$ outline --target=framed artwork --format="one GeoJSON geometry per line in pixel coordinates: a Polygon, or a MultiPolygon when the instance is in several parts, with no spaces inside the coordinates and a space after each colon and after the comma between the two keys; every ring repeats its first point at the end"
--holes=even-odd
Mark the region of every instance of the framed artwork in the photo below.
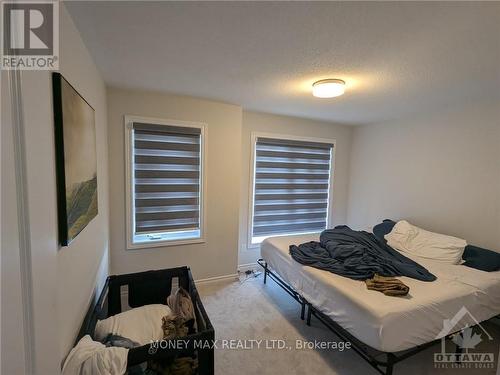
{"type": "Polygon", "coordinates": [[[95,111],[81,95],[66,80],[60,73],[53,73],[53,101],[54,113],[57,189],[59,240],[62,246],[67,246],[88,224],[98,214],[97,164],[95,122],[95,111]]]}

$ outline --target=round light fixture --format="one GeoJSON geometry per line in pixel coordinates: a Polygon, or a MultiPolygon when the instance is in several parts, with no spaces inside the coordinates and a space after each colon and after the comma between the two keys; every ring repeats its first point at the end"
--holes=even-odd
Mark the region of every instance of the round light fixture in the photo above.
{"type": "Polygon", "coordinates": [[[338,79],[324,79],[313,83],[313,91],[312,89],[313,96],[320,98],[331,98],[339,96],[344,94],[345,90],[345,81],[338,79]]]}

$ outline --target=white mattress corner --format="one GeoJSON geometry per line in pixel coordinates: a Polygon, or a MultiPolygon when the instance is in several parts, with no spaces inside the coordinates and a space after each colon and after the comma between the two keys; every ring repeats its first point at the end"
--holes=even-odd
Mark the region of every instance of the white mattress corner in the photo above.
{"type": "MultiPolygon", "coordinates": [[[[462,307],[466,307],[476,320],[484,321],[500,313],[500,272],[484,272],[460,265],[454,265],[422,259],[414,259],[438,277],[435,282],[426,282],[404,277],[399,278],[411,288],[407,297],[388,297],[379,292],[367,290],[363,281],[357,281],[326,271],[302,265],[292,259],[289,253],[289,245],[319,240],[319,234],[308,234],[274,237],[269,238],[261,243],[261,256],[276,273],[319,310],[334,320],[361,341],[376,349],[387,352],[395,352],[407,349],[435,340],[443,328],[443,320],[452,318],[462,307]]],[[[467,316],[454,327],[458,330],[468,325],[475,324],[473,320],[467,316]]]]}

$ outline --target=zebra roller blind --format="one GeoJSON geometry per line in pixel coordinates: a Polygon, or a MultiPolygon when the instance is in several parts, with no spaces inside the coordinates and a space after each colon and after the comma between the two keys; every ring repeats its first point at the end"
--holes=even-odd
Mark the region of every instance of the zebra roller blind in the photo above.
{"type": "Polygon", "coordinates": [[[140,123],[133,123],[134,197],[134,230],[136,234],[156,233],[191,230],[200,229],[200,196],[201,174],[200,161],[201,151],[201,129],[197,128],[140,123]]]}
{"type": "Polygon", "coordinates": [[[283,234],[320,231],[325,229],[327,224],[331,161],[333,144],[323,143],[276,139],[259,137],[256,141],[255,152],[255,167],[253,221],[253,229],[252,238],[283,234]]]}

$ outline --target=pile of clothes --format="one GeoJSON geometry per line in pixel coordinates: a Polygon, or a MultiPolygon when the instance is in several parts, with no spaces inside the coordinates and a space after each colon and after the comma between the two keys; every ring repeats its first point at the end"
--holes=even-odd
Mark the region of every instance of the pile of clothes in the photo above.
{"type": "Polygon", "coordinates": [[[375,274],[372,279],[366,279],[365,282],[367,289],[372,290],[378,291],[388,296],[403,296],[407,295],[409,291],[409,287],[400,280],[396,278],[378,275],[379,274],[375,274]]]}
{"type": "MultiPolygon", "coordinates": [[[[129,349],[145,345],[145,343],[132,340],[124,334],[110,333],[96,338],[101,341],[95,341],[88,335],[82,338],[68,356],[63,367],[63,375],[91,374],[96,375],[126,374],[131,375],[191,375],[197,373],[198,364],[196,356],[182,357],[175,356],[165,359],[151,360],[145,363],[127,368],[127,358],[129,349]]],[[[166,302],[168,308],[164,306],[168,314],[159,319],[157,329],[161,326],[164,340],[180,338],[196,332],[196,323],[193,304],[189,294],[184,288],[179,288],[176,292],[170,295],[166,302]]],[[[123,326],[123,322],[118,322],[115,327],[123,326]]],[[[161,305],[147,305],[152,307],[161,305]]]]}
{"type": "MultiPolygon", "coordinates": [[[[165,340],[184,337],[195,332],[195,320],[194,309],[190,295],[185,289],[179,288],[176,293],[170,295],[167,299],[167,304],[173,313],[162,318],[163,337],[165,340]]],[[[134,370],[129,370],[128,375],[190,375],[196,373],[198,365],[197,359],[192,357],[180,357],[170,359],[152,360],[147,363],[147,369],[143,372],[131,372],[134,370]]]]}

